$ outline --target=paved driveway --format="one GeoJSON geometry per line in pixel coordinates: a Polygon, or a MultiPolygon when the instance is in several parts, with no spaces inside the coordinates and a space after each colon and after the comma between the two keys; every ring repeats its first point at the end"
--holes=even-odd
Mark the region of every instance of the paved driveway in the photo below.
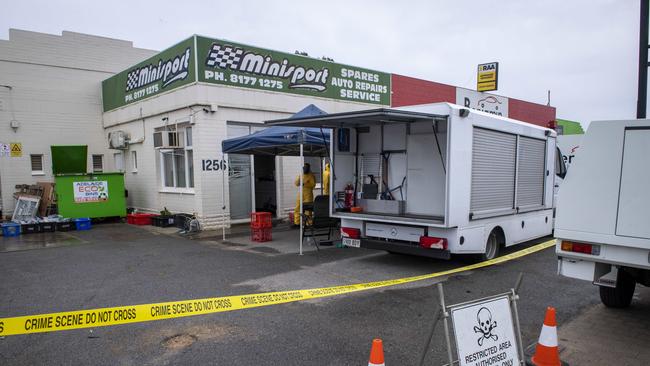
{"type": "MultiPolygon", "coordinates": [[[[589,284],[556,276],[556,258],[551,248],[514,261],[445,278],[327,298],[239,311],[117,326],[5,337],[0,342],[0,356],[3,364],[99,364],[112,365],[209,364],[232,365],[358,365],[366,363],[372,337],[384,338],[387,365],[415,365],[422,349],[438,299],[433,284],[444,280],[447,302],[454,303],[505,291],[513,285],[519,272],[526,273],[521,290],[520,313],[525,344],[534,342],[538,336],[546,305],[558,307],[559,324],[564,324],[598,303],[597,294],[589,284]]],[[[339,249],[309,250],[302,256],[276,249],[295,236],[290,233],[257,247],[236,242],[235,238],[224,244],[212,239],[193,240],[123,224],[96,225],[91,231],[66,234],[60,247],[57,240],[44,249],[33,236],[31,246],[25,250],[0,253],[0,265],[3,278],[0,284],[0,317],[261,292],[276,290],[310,288],[396,278],[439,271],[468,264],[460,260],[441,261],[360,249],[339,249]]],[[[427,359],[430,364],[442,364],[445,353],[442,331],[438,329],[427,359]]],[[[18,243],[2,238],[2,248],[15,247],[18,243]]]]}

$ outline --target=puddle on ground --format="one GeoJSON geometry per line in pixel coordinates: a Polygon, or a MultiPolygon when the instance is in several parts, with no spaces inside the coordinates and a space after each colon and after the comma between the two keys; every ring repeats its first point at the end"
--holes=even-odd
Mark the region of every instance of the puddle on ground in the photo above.
{"type": "Polygon", "coordinates": [[[157,326],[139,334],[136,344],[145,347],[159,343],[166,348],[170,350],[186,347],[197,341],[215,341],[222,342],[228,340],[253,339],[257,337],[245,329],[236,326],[209,322],[195,325],[182,325],[172,322],[157,324],[157,326]]]}
{"type": "Polygon", "coordinates": [[[15,237],[2,237],[0,240],[0,252],[8,252],[40,249],[54,247],[71,246],[85,243],[87,242],[66,232],[55,232],[51,233],[42,233],[26,234],[15,237]]]}
{"type": "Polygon", "coordinates": [[[250,248],[250,250],[263,253],[275,254],[282,253],[276,249],[270,247],[262,246],[260,247],[254,247],[250,248]]]}
{"type": "Polygon", "coordinates": [[[228,241],[221,241],[220,244],[227,246],[244,247],[246,246],[246,244],[242,244],[228,241]]]}
{"type": "Polygon", "coordinates": [[[178,334],[167,338],[163,340],[162,345],[166,348],[172,350],[177,350],[182,349],[188,347],[194,343],[197,339],[197,337],[193,335],[187,334],[178,334]]]}

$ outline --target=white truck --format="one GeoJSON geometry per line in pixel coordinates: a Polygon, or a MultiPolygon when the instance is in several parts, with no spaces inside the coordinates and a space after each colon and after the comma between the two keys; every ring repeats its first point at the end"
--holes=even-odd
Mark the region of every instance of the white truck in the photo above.
{"type": "Polygon", "coordinates": [[[269,121],[273,124],[331,129],[331,155],[333,174],[330,201],[331,216],[341,219],[341,232],[344,246],[385,250],[391,252],[447,259],[453,254],[478,254],[484,259],[495,258],[502,246],[508,246],[552,234],[554,213],[554,185],[556,165],[564,166],[556,147],[556,134],[553,130],[447,103],[436,103],[401,108],[366,110],[295,119],[269,121]]]}
{"type": "Polygon", "coordinates": [[[580,144],[580,152],[575,158],[559,192],[555,230],[559,275],[590,281],[599,287],[601,301],[608,307],[627,307],[631,302],[636,283],[650,286],[650,120],[593,121],[580,144]]]}

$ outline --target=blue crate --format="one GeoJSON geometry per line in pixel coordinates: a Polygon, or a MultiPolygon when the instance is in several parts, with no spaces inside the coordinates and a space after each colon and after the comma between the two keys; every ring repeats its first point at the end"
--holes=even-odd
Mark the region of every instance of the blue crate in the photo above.
{"type": "Polygon", "coordinates": [[[14,223],[9,222],[11,223],[4,223],[1,225],[2,229],[3,236],[6,237],[12,237],[19,236],[21,233],[20,226],[22,225],[14,223]]]}
{"type": "Polygon", "coordinates": [[[76,230],[90,230],[91,228],[91,219],[89,218],[78,218],[74,220],[76,226],[76,230]]]}

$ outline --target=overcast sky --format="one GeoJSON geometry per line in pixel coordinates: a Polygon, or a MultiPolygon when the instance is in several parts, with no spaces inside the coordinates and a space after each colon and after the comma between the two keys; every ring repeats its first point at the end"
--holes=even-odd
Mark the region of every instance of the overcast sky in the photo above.
{"type": "Polygon", "coordinates": [[[500,62],[499,94],[534,102],[547,104],[547,90],[551,89],[551,104],[556,107],[558,118],[577,120],[585,124],[592,120],[634,118],[636,108],[639,0],[579,0],[439,1],[214,1],[179,0],[137,1],[51,1],[9,0],[3,5],[0,14],[0,37],[7,40],[9,27],[56,34],[66,30],[133,41],[136,47],[161,50],[195,33],[287,52],[302,50],[316,57],[327,56],[338,62],[475,89],[477,64],[494,61],[500,62]]]}

